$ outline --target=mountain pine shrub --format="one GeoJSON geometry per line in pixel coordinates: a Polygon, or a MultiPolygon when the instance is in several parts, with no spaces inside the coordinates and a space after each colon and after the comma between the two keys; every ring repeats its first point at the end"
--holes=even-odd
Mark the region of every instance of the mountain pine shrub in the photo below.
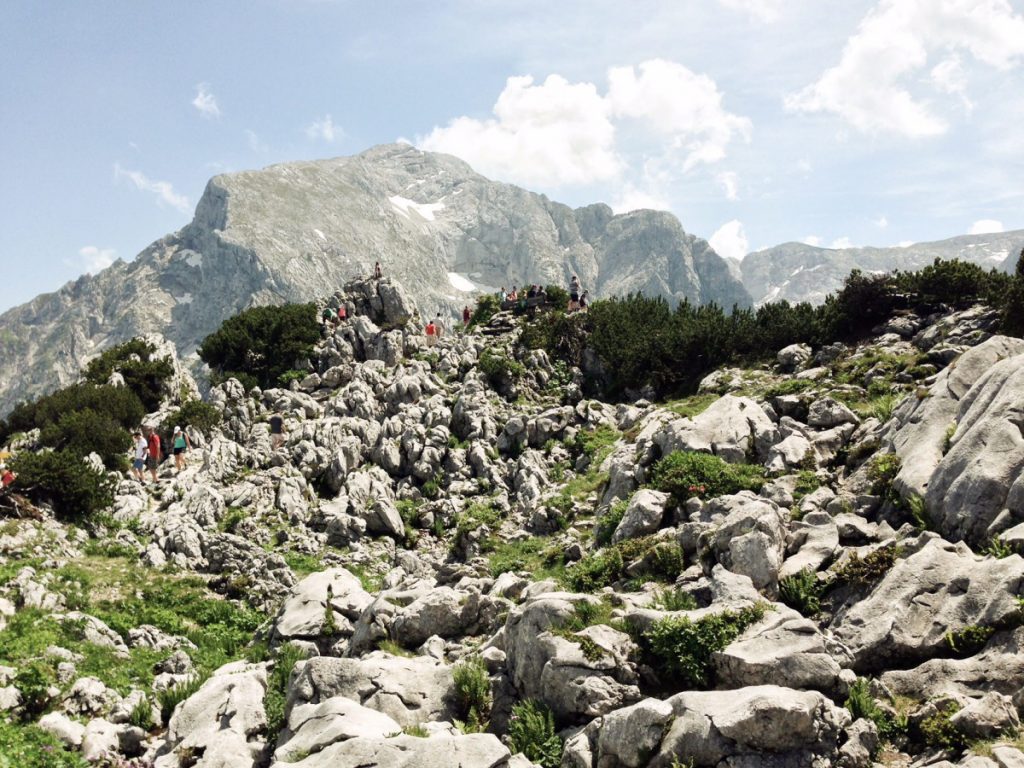
{"type": "Polygon", "coordinates": [[[168,357],[156,357],[156,346],[140,338],[135,338],[105,351],[98,357],[89,362],[84,371],[84,381],[97,385],[106,384],[115,371],[121,374],[127,387],[141,400],[147,412],[158,410],[164,397],[167,393],[167,385],[174,372],[173,364],[168,357]]]}
{"type": "Polygon", "coordinates": [[[556,732],[553,714],[547,706],[534,700],[527,700],[513,704],[507,737],[512,754],[521,753],[532,762],[544,768],[560,768],[563,745],[556,732]]]}
{"type": "Polygon", "coordinates": [[[670,493],[675,504],[683,504],[686,499],[696,496],[707,498],[736,493],[742,490],[759,491],[764,483],[764,468],[758,465],[731,464],[716,456],[699,452],[677,451],[662,458],[654,466],[650,483],[653,488],[670,493]]]}
{"type": "Polygon", "coordinates": [[[268,388],[281,385],[281,375],[305,365],[320,335],[315,304],[309,303],[256,307],[245,310],[225,321],[218,330],[204,339],[198,350],[201,359],[211,367],[215,383],[233,377],[249,388],[255,387],[268,388]]]}

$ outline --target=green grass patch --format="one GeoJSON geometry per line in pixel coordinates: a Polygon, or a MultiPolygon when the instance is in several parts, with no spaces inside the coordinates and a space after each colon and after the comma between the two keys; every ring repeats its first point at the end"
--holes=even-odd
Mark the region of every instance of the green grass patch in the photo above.
{"type": "Polygon", "coordinates": [[[688,418],[696,416],[706,410],[709,406],[720,398],[719,394],[710,393],[708,394],[698,394],[687,397],[681,399],[671,400],[664,403],[663,407],[668,410],[688,418]]]}
{"type": "Polygon", "coordinates": [[[34,725],[19,723],[0,716],[0,768],[89,768],[89,764],[76,752],[68,751],[59,740],[34,725]]]}
{"type": "Polygon", "coordinates": [[[502,541],[498,542],[489,556],[490,569],[492,577],[496,578],[503,573],[513,571],[528,571],[532,578],[539,580],[552,579],[560,580],[564,574],[565,568],[564,552],[560,546],[553,544],[551,539],[546,537],[533,537],[525,539],[502,541]]]}

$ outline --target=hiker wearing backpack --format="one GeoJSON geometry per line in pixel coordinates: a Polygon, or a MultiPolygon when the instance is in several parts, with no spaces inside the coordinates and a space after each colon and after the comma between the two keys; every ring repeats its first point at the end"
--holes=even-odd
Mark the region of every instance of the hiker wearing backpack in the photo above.
{"type": "Polygon", "coordinates": [[[425,328],[426,342],[428,347],[432,347],[436,345],[437,339],[437,328],[435,325],[433,320],[430,320],[425,328]]]}
{"type": "Polygon", "coordinates": [[[146,428],[148,455],[146,463],[151,475],[152,483],[158,482],[157,469],[162,457],[162,450],[161,439],[156,429],[150,428],[146,428]]]}
{"type": "Polygon", "coordinates": [[[175,461],[176,469],[180,471],[186,468],[187,464],[185,455],[187,451],[191,449],[190,439],[180,426],[175,426],[172,438],[172,450],[175,461]]]}

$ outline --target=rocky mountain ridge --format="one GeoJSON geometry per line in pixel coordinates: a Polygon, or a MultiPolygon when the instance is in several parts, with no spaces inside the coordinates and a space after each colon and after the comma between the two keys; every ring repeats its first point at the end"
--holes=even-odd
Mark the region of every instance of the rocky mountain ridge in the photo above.
{"type": "MultiPolygon", "coordinates": [[[[457,334],[430,347],[418,327],[400,325],[412,307],[381,301],[324,336],[306,377],[289,388],[247,392],[230,380],[209,394],[223,421],[206,435],[191,429],[196,449],[184,472],[165,467],[155,487],[120,478],[110,516],[87,532],[51,519],[8,521],[0,530],[0,648],[10,655],[0,670],[0,707],[21,714],[93,763],[181,768],[400,766],[484,768],[635,768],[777,766],[953,765],[1004,768],[1024,761],[1014,737],[1020,718],[1024,519],[1018,486],[1024,446],[1017,428],[1024,377],[1024,341],[992,334],[997,314],[983,307],[926,317],[900,315],[860,347],[786,347],[771,367],[719,370],[703,381],[700,395],[673,403],[612,404],[582,398],[580,370],[558,370],[542,352],[517,348],[517,332],[457,334]],[[120,567],[132,594],[196,577],[229,598],[215,614],[219,633],[254,624],[224,611],[246,603],[269,619],[251,634],[270,655],[236,641],[228,658],[208,655],[212,630],[197,632],[160,611],[128,618],[81,586],[89,574],[117,595],[120,567]],[[89,668],[97,647],[141,671],[131,680],[89,668]],[[268,416],[285,417],[286,446],[272,450],[268,416]],[[50,664],[59,676],[42,689],[25,670],[50,664]],[[23,645],[43,627],[46,649],[23,645]],[[552,730],[540,726],[532,711],[550,712],[552,730]]],[[[333,300],[358,304],[361,284],[333,300]]],[[[31,434],[13,447],[31,451],[31,434]]]]}
{"type": "Polygon", "coordinates": [[[750,297],[707,242],[686,233],[672,214],[644,210],[616,216],[605,204],[575,210],[523,189],[485,179],[459,159],[397,144],[375,147],[356,156],[286,164],[214,177],[207,186],[190,225],[153,243],[129,263],[121,262],[0,315],[0,413],[5,413],[19,400],[71,381],[88,359],[109,346],[140,334],[159,333],[172,342],[187,362],[200,341],[228,317],[249,306],[288,301],[304,302],[336,289],[356,275],[370,275],[376,260],[407,289],[424,314],[440,312],[455,318],[478,294],[533,282],[565,286],[574,272],[595,298],[640,290],[676,301],[749,305],[750,297]]]}
{"type": "Polygon", "coordinates": [[[803,243],[790,242],[748,254],[739,266],[743,284],[758,305],[773,301],[786,300],[792,303],[807,301],[813,304],[821,304],[827,295],[838,291],[849,273],[855,269],[867,272],[915,271],[938,259],[967,261],[988,269],[996,268],[1006,272],[1012,272],[1024,247],[1024,229],[1000,233],[960,236],[938,241],[917,243],[903,247],[887,247],[824,248],[803,243]]]}

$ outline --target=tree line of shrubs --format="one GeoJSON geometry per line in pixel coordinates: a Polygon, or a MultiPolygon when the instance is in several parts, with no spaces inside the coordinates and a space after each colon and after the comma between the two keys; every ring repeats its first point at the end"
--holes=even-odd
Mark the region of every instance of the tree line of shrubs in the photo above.
{"type": "Polygon", "coordinates": [[[1013,335],[1024,335],[1024,254],[1014,276],[965,262],[939,260],[916,272],[868,274],[855,270],[848,276],[842,289],[817,307],[804,303],[774,302],[755,308],[733,308],[730,313],[715,304],[696,306],[685,301],[672,309],[664,298],[633,295],[594,302],[587,313],[569,315],[558,311],[539,315],[524,326],[521,342],[528,348],[544,348],[552,358],[581,367],[587,354],[595,354],[603,374],[590,378],[593,388],[608,397],[619,398],[646,390],[658,398],[693,393],[703,377],[723,364],[755,362],[773,357],[778,350],[793,343],[807,343],[815,347],[839,341],[855,341],[903,310],[926,314],[944,309],[963,309],[980,302],[1001,310],[1001,332],[1013,335]]]}
{"type": "MultiPolygon", "coordinates": [[[[174,372],[170,359],[158,356],[156,346],[142,339],[133,339],[106,351],[85,366],[81,381],[30,401],[19,403],[5,419],[0,420],[0,446],[21,434],[39,430],[35,446],[46,450],[22,450],[9,462],[16,475],[15,488],[37,502],[49,502],[60,515],[75,518],[84,517],[110,505],[113,501],[114,485],[105,470],[124,471],[127,467],[132,430],[136,429],[145,415],[159,409],[174,372]],[[103,466],[96,466],[83,459],[95,453],[103,466]],[[124,380],[124,386],[109,383],[115,371],[124,380]]],[[[219,411],[199,400],[188,400],[169,415],[159,429],[166,441],[175,424],[189,424],[206,431],[220,420],[219,411]]]]}

